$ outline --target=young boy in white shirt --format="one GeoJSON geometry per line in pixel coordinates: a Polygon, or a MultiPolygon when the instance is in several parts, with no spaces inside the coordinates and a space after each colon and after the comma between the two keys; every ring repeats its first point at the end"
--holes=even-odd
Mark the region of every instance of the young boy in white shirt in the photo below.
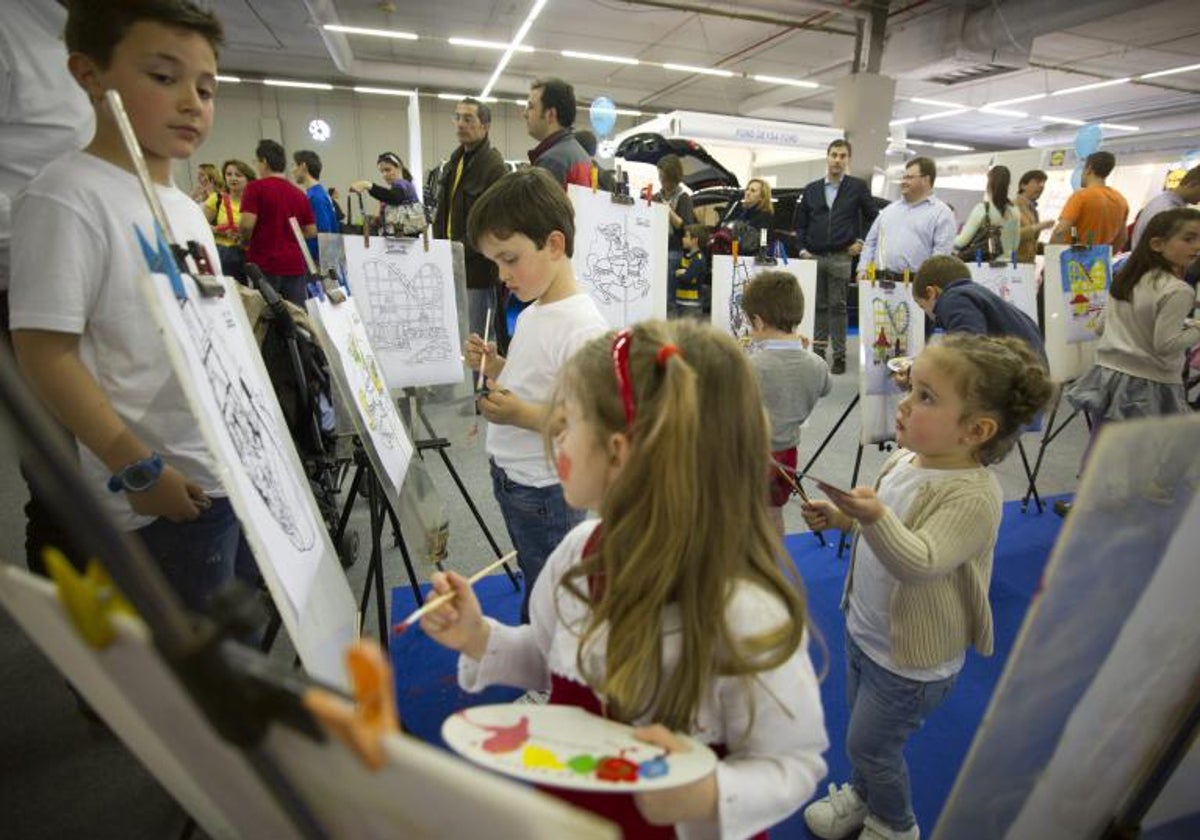
{"type": "Polygon", "coordinates": [[[179,240],[194,240],[216,255],[210,227],[191,197],[171,184],[171,161],[190,157],[206,138],[213,123],[217,48],[223,35],[217,18],[186,0],[154,0],[133,5],[72,1],[66,29],[68,67],[96,111],[96,133],[86,149],[55,160],[31,182],[15,205],[11,313],[12,341],[23,372],[54,413],[79,441],[82,471],[90,488],[101,496],[121,529],[137,533],[189,608],[203,609],[212,594],[232,577],[241,529],[214,471],[213,463],[181,386],[165,359],[165,347],[137,284],[147,271],[134,226],[151,236],[155,226],[114,118],[103,99],[107,89],[119,91],[171,226],[179,240]]]}
{"type": "Polygon", "coordinates": [[[559,183],[543,169],[533,168],[503,176],[479,198],[468,216],[468,236],[474,247],[498,266],[500,279],[515,297],[531,305],[521,312],[506,358],[498,355],[495,343],[486,344],[478,334],[471,334],[465,345],[467,364],[477,371],[482,364],[489,389],[477,402],[488,422],[487,445],[494,491],[526,583],[520,621],[528,623],[529,595],[547,557],[572,528],[583,520],[586,513],[570,508],[563,497],[560,479],[546,454],[544,442],[547,408],[558,372],[570,356],[589,339],[607,330],[607,324],[590,297],[577,286],[572,263],[574,232],[574,211],[559,183]]]}

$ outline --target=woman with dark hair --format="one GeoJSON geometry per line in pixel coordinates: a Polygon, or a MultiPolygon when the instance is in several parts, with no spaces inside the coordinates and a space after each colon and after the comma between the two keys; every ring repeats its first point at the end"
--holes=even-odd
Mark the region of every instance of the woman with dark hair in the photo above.
{"type": "Polygon", "coordinates": [[[982,259],[1011,259],[1016,251],[1020,242],[1020,212],[1009,196],[1011,173],[1006,166],[996,166],[989,170],[985,199],[974,207],[954,242],[954,247],[958,249],[960,258],[967,262],[975,261],[978,250],[982,259]],[[992,240],[998,239],[998,244],[992,240]]]}
{"type": "Polygon", "coordinates": [[[390,228],[407,227],[399,218],[402,214],[395,212],[392,208],[406,208],[415,205],[423,217],[424,210],[412,180],[413,176],[396,153],[388,151],[380,154],[377,160],[377,168],[384,181],[384,185],[375,184],[368,180],[360,180],[352,182],[349,187],[351,192],[366,193],[380,202],[380,208],[374,224],[385,233],[408,233],[408,230],[390,230],[390,228]]]}

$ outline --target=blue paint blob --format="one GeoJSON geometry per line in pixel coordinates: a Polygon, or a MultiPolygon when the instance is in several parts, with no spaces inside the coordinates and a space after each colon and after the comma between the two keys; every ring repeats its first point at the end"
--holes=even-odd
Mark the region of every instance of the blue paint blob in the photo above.
{"type": "Polygon", "coordinates": [[[641,763],[639,767],[639,772],[642,777],[647,779],[660,778],[666,776],[669,772],[669,766],[665,756],[661,756],[641,763]]]}

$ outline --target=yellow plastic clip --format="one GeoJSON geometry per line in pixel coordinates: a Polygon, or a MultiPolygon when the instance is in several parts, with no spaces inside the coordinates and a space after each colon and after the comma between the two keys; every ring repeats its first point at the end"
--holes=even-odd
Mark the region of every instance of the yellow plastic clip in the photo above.
{"type": "Polygon", "coordinates": [[[116,637],[110,618],[113,613],[137,614],[121,594],[102,565],[95,559],[89,560],[85,574],[78,573],[60,550],[48,546],[43,551],[43,558],[50,576],[56,586],[65,609],[84,640],[94,648],[104,648],[116,637]]]}
{"type": "Polygon", "coordinates": [[[873,261],[868,263],[866,271],[867,277],[873,287],[876,282],[876,266],[873,261]]]}
{"type": "Polygon", "coordinates": [[[910,283],[910,269],[906,268],[903,274],[903,282],[907,287],[910,283]]]}
{"type": "Polygon", "coordinates": [[[590,181],[593,194],[598,193],[599,179],[599,167],[593,160],[590,172],[590,181]]]}
{"type": "Polygon", "coordinates": [[[354,703],[327,690],[315,688],[306,691],[303,700],[305,707],[321,722],[328,733],[341,741],[362,760],[369,769],[378,770],[386,763],[381,737],[400,732],[392,671],[389,661],[377,642],[363,639],[351,644],[346,655],[347,670],[354,688],[354,703]]]}

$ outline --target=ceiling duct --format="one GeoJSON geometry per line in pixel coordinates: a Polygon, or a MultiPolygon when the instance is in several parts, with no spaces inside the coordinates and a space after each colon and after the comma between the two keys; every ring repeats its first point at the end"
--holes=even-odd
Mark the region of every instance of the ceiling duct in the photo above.
{"type": "Polygon", "coordinates": [[[889,28],[882,64],[882,72],[895,77],[950,86],[1028,68],[1034,37],[1095,21],[1140,6],[1139,0],[1098,0],[1085,4],[1067,4],[1054,0],[1013,0],[972,11],[959,4],[944,6],[928,14],[919,14],[904,22],[889,28]]]}

